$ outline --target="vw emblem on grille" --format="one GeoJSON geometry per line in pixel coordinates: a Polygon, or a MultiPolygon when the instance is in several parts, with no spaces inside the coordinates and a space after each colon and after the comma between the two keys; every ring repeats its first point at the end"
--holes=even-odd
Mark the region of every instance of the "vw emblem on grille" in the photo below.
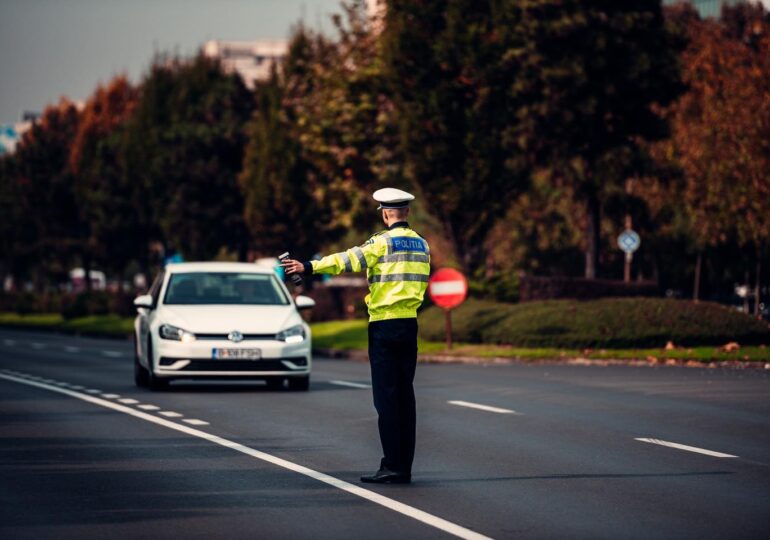
{"type": "Polygon", "coordinates": [[[243,334],[239,331],[235,330],[231,332],[230,332],[227,337],[230,341],[237,343],[242,341],[243,339],[243,334]]]}

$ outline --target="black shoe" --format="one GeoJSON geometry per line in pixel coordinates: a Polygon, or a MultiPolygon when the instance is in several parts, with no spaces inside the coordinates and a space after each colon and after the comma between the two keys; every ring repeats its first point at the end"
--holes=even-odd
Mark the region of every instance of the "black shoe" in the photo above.
{"type": "Polygon", "coordinates": [[[365,476],[361,476],[360,481],[366,483],[374,483],[383,484],[387,483],[396,484],[407,484],[411,482],[411,474],[396,473],[384,467],[380,469],[374,474],[365,476]]]}

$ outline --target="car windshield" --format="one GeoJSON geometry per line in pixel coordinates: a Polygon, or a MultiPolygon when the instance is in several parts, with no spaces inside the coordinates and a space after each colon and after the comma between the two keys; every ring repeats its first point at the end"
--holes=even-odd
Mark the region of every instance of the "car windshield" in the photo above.
{"type": "Polygon", "coordinates": [[[164,304],[179,305],[204,305],[208,304],[243,305],[288,305],[289,301],[279,284],[275,276],[267,274],[225,272],[191,272],[189,273],[175,273],[171,275],[164,298],[164,304]]]}

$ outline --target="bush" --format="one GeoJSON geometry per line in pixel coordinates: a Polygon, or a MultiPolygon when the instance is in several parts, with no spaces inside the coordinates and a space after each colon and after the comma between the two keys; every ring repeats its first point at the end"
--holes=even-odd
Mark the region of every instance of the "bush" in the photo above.
{"type": "MultiPolygon", "coordinates": [[[[643,347],[661,347],[671,340],[677,345],[719,345],[733,340],[743,344],[770,344],[770,329],[766,323],[716,303],[650,298],[609,298],[594,301],[556,300],[515,304],[506,304],[487,301],[469,300],[452,313],[454,339],[458,342],[513,345],[527,347],[590,348],[643,347]]],[[[419,317],[421,336],[425,339],[439,341],[444,339],[444,314],[435,306],[424,311],[419,317]]]]}
{"type": "Polygon", "coordinates": [[[92,291],[80,293],[76,295],[68,297],[62,302],[61,314],[66,319],[71,319],[83,317],[91,315],[105,315],[110,313],[113,295],[105,291],[92,291]]]}

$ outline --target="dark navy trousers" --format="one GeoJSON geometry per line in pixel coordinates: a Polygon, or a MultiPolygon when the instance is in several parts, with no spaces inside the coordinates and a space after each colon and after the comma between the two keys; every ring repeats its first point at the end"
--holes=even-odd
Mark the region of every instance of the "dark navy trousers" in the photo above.
{"type": "Polygon", "coordinates": [[[412,318],[369,322],[368,328],[369,348],[374,404],[377,411],[379,432],[384,455],[380,464],[395,472],[410,474],[415,450],[416,415],[415,400],[413,385],[417,359],[417,320],[412,318]]]}

